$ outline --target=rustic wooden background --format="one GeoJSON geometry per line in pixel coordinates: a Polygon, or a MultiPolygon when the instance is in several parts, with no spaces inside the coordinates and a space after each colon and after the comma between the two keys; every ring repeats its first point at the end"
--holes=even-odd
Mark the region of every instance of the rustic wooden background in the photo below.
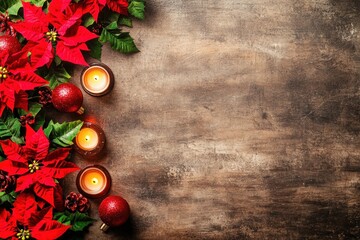
{"type": "MultiPolygon", "coordinates": [[[[109,95],[99,98],[85,95],[86,117],[95,117],[105,131],[107,138],[107,152],[96,160],[87,160],[75,155],[75,162],[82,167],[95,163],[108,167],[113,179],[112,193],[121,195],[129,201],[132,211],[131,219],[126,225],[105,234],[99,231],[99,220],[90,229],[85,239],[105,240],[110,239],[360,239],[360,45],[360,1],[356,0],[166,0],[148,0],[146,21],[137,23],[130,31],[141,50],[137,55],[124,56],[113,51],[107,46],[104,50],[102,61],[114,70],[116,78],[115,88],[109,95]]],[[[66,193],[74,189],[74,174],[66,179],[66,193]]],[[[92,216],[96,218],[99,201],[92,201],[92,216]]],[[[76,71],[73,82],[79,85],[80,68],[76,71]]]]}

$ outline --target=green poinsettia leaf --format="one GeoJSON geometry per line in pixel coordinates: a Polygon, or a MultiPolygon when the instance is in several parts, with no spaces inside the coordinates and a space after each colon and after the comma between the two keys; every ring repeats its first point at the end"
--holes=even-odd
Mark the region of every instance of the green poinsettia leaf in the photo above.
{"type": "Polygon", "coordinates": [[[22,2],[19,2],[9,8],[8,9],[7,11],[9,15],[18,15],[18,13],[20,9],[21,7],[22,9],[22,2]]]}
{"type": "Polygon", "coordinates": [[[72,225],[71,230],[75,232],[82,231],[87,227],[93,223],[94,221],[94,219],[90,218],[87,214],[83,213],[76,212],[72,215],[71,219],[72,225]]]}
{"type": "Polygon", "coordinates": [[[48,125],[44,130],[44,133],[48,139],[49,139],[53,129],[53,127],[54,123],[51,119],[48,125]]]}
{"type": "Polygon", "coordinates": [[[132,1],[131,1],[128,7],[128,12],[133,16],[136,18],[141,19],[139,20],[144,20],[145,16],[145,5],[143,1],[139,0],[134,0],[132,1]]]}
{"type": "Polygon", "coordinates": [[[45,123],[45,111],[41,111],[36,115],[35,120],[35,122],[33,126],[34,130],[36,131],[42,127],[43,127],[43,126],[45,123]]]}
{"type": "Polygon", "coordinates": [[[25,143],[24,142],[23,137],[21,137],[21,131],[20,133],[21,128],[21,124],[19,120],[20,119],[15,118],[12,113],[8,112],[6,113],[8,114],[4,114],[2,118],[0,118],[0,139],[6,139],[10,138],[13,141],[19,144],[25,143]]]}
{"type": "Polygon", "coordinates": [[[111,46],[113,49],[126,54],[131,53],[139,52],[134,42],[132,37],[127,32],[119,34],[113,34],[104,28],[99,38],[99,41],[103,43],[109,42],[111,46]]]}
{"type": "Polygon", "coordinates": [[[64,65],[60,64],[58,66],[50,68],[49,71],[49,72],[44,78],[49,81],[49,86],[52,90],[53,89],[60,84],[68,82],[70,80],[71,76],[63,66],[64,65]]]}
{"type": "Polygon", "coordinates": [[[92,15],[88,14],[86,14],[83,18],[83,26],[88,27],[92,25],[93,23],[94,25],[95,20],[92,15]]]}
{"type": "Polygon", "coordinates": [[[87,45],[90,50],[90,55],[91,57],[96,59],[101,60],[102,48],[103,45],[97,40],[99,39],[94,39],[87,42],[87,45]]]}
{"type": "Polygon", "coordinates": [[[7,204],[5,203],[12,204],[15,200],[17,195],[18,194],[13,191],[9,193],[4,192],[0,192],[0,205],[7,204]]]}
{"type": "Polygon", "coordinates": [[[43,7],[44,3],[48,1],[46,0],[25,0],[25,2],[29,2],[37,6],[38,7],[43,7]]]}
{"type": "Polygon", "coordinates": [[[0,4],[0,11],[3,13],[5,13],[7,9],[18,2],[22,2],[19,0],[9,0],[5,1],[1,1],[0,4]]]}
{"type": "Polygon", "coordinates": [[[126,26],[131,28],[133,27],[132,22],[133,21],[129,18],[125,17],[121,17],[120,19],[119,17],[118,24],[121,25],[126,26]]]}
{"type": "Polygon", "coordinates": [[[52,124],[53,129],[52,130],[50,136],[50,140],[55,144],[62,147],[67,147],[73,145],[73,141],[72,141],[80,130],[83,124],[83,122],[79,120],[71,122],[58,123],[52,124]]]}
{"type": "Polygon", "coordinates": [[[115,21],[111,22],[108,26],[104,27],[108,30],[117,30],[118,29],[118,25],[117,21],[115,21]]]}
{"type": "Polygon", "coordinates": [[[29,113],[31,113],[35,118],[40,111],[41,111],[42,107],[42,105],[38,103],[33,102],[29,102],[29,109],[30,110],[26,111],[22,109],[18,109],[18,112],[20,116],[25,115],[29,113]]]}
{"type": "Polygon", "coordinates": [[[73,226],[69,229],[72,231],[77,232],[85,231],[83,230],[92,224],[95,220],[90,217],[85,213],[81,213],[77,211],[73,213],[69,212],[70,211],[67,211],[63,212],[55,213],[53,218],[61,223],[73,226]]]}

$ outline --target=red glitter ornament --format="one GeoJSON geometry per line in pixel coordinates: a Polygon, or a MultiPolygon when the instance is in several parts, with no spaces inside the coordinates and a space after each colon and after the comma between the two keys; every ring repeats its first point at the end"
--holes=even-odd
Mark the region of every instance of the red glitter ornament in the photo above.
{"type": "Polygon", "coordinates": [[[82,114],[84,113],[84,109],[82,107],[83,99],[83,95],[81,91],[78,87],[73,84],[69,83],[63,83],[54,88],[54,89],[52,93],[52,102],[55,108],[61,112],[77,112],[78,114],[82,114]]]}
{"type": "Polygon", "coordinates": [[[120,196],[116,196],[112,195],[105,198],[101,203],[98,210],[99,210],[99,216],[103,222],[103,223],[100,228],[101,230],[105,231],[110,227],[116,227],[121,225],[125,223],[129,217],[130,213],[130,208],[128,202],[120,196]]]}

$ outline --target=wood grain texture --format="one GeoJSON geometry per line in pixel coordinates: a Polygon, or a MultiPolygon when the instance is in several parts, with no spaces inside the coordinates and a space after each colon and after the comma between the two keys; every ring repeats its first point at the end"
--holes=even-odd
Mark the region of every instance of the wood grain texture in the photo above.
{"type": "MultiPolygon", "coordinates": [[[[360,2],[356,0],[221,0],[148,0],[146,21],[136,23],[131,32],[142,52],[125,57],[108,48],[104,48],[102,61],[113,69],[116,80],[115,87],[109,95],[99,98],[84,95],[87,114],[96,118],[105,131],[107,138],[107,152],[96,160],[87,160],[75,155],[75,162],[83,167],[93,163],[101,164],[109,169],[113,179],[112,193],[121,195],[129,201],[132,211],[131,220],[124,226],[102,234],[99,229],[100,220],[91,227],[85,239],[356,239],[360,238],[360,54],[360,2]]],[[[67,192],[74,190],[74,174],[65,180],[67,192]]],[[[99,201],[92,201],[92,216],[96,218],[99,201]]],[[[72,80],[79,85],[80,67],[72,80]]]]}

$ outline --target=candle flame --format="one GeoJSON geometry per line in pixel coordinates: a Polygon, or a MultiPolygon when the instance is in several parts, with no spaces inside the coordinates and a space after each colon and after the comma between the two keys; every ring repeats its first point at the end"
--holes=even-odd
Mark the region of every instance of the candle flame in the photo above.
{"type": "Polygon", "coordinates": [[[94,178],[90,181],[94,184],[98,184],[99,180],[96,178],[94,178]]]}
{"type": "Polygon", "coordinates": [[[90,140],[90,136],[87,135],[85,138],[86,141],[89,141],[90,140]]]}

